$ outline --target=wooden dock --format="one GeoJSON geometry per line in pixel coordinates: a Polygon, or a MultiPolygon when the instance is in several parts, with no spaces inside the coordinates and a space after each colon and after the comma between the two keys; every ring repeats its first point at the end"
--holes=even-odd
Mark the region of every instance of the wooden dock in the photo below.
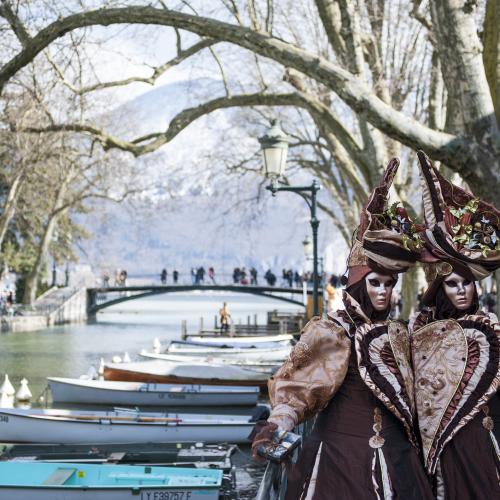
{"type": "MultiPolygon", "coordinates": [[[[228,334],[231,336],[261,336],[284,334],[291,334],[298,337],[305,323],[305,314],[280,312],[275,310],[267,313],[267,324],[257,324],[257,315],[247,316],[246,324],[241,321],[229,324],[228,334]]],[[[213,329],[207,328],[202,317],[200,319],[197,335],[202,336],[213,336],[221,333],[221,327],[218,322],[218,316],[214,315],[214,325],[213,329]]],[[[182,332],[182,338],[184,339],[189,335],[187,329],[187,321],[183,319],[181,328],[182,332]]]]}

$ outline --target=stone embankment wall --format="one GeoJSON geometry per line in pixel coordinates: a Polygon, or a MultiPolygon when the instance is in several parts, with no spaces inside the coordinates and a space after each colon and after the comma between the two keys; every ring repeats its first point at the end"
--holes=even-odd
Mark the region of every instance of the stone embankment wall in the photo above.
{"type": "Polygon", "coordinates": [[[59,307],[48,315],[48,326],[68,323],[81,322],[87,320],[87,292],[86,288],[80,288],[59,307]]]}
{"type": "Polygon", "coordinates": [[[2,332],[17,332],[41,330],[51,326],[60,324],[81,322],[87,320],[87,293],[86,288],[79,288],[59,305],[52,310],[40,314],[36,314],[36,306],[33,314],[26,315],[4,316],[0,316],[0,328],[2,332]]]}
{"type": "Polygon", "coordinates": [[[3,316],[0,318],[1,328],[1,332],[14,332],[31,331],[43,329],[47,328],[47,317],[43,315],[31,315],[29,316],[3,316]]]}

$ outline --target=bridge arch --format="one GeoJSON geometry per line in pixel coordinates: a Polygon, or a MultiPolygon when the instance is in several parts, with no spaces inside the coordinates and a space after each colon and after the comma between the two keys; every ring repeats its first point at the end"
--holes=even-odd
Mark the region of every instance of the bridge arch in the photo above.
{"type": "Polygon", "coordinates": [[[298,295],[302,298],[303,290],[298,288],[290,288],[236,285],[212,285],[196,284],[194,285],[172,285],[115,287],[103,288],[91,288],[87,289],[87,311],[89,316],[93,316],[100,310],[125,302],[158,295],[173,293],[195,291],[208,291],[231,292],[260,296],[293,304],[305,307],[302,300],[291,298],[290,295],[298,295]],[[117,293],[124,294],[114,298],[101,300],[102,296],[117,293]],[[282,293],[288,295],[283,297],[282,293]]]}

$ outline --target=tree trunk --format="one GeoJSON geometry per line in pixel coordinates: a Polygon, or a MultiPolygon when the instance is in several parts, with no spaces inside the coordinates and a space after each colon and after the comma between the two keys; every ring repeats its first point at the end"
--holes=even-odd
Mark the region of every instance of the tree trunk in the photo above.
{"type": "Polygon", "coordinates": [[[401,292],[403,306],[401,314],[402,318],[408,319],[417,309],[418,281],[418,267],[413,267],[403,274],[403,278],[401,292]]]}
{"type": "Polygon", "coordinates": [[[72,169],[70,169],[60,185],[57,191],[53,205],[47,224],[44,229],[40,242],[37,249],[37,254],[34,266],[31,271],[27,275],[23,300],[24,304],[32,305],[36,299],[37,293],[38,278],[42,269],[44,261],[46,257],[51,239],[52,239],[58,216],[60,215],[61,209],[68,186],[72,177],[72,169]]]}
{"type": "Polygon", "coordinates": [[[25,290],[24,289],[23,304],[31,305],[35,302],[37,295],[38,279],[44,263],[50,242],[52,238],[54,231],[57,217],[52,214],[49,219],[37,249],[37,256],[33,267],[26,277],[25,290]]]}
{"type": "Polygon", "coordinates": [[[2,213],[0,216],[0,248],[2,247],[3,241],[9,224],[15,212],[17,201],[20,191],[22,185],[24,180],[24,176],[23,172],[19,172],[14,178],[7,193],[2,213]]]}
{"type": "Polygon", "coordinates": [[[483,43],[484,45],[483,58],[486,74],[492,97],[496,116],[498,122],[500,125],[500,3],[496,0],[488,0],[486,10],[484,25],[484,38],[483,43]]]}

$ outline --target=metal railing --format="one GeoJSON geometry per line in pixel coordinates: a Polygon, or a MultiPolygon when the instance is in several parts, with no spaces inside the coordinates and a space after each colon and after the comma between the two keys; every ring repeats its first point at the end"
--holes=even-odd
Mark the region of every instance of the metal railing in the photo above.
{"type": "MultiPolygon", "coordinates": [[[[232,273],[222,273],[216,274],[211,279],[206,272],[204,278],[200,279],[188,273],[179,273],[177,280],[173,279],[172,273],[169,273],[165,281],[162,281],[160,274],[130,275],[123,281],[112,279],[106,280],[102,280],[98,286],[102,288],[109,288],[131,286],[153,286],[166,285],[171,286],[180,285],[229,285],[258,286],[274,286],[278,288],[302,288],[305,280],[291,281],[277,276],[273,285],[260,274],[254,283],[250,275],[247,273],[246,279],[239,279],[235,280],[232,273]]],[[[306,280],[305,282],[308,289],[313,289],[313,284],[312,280],[306,280]]]]}

